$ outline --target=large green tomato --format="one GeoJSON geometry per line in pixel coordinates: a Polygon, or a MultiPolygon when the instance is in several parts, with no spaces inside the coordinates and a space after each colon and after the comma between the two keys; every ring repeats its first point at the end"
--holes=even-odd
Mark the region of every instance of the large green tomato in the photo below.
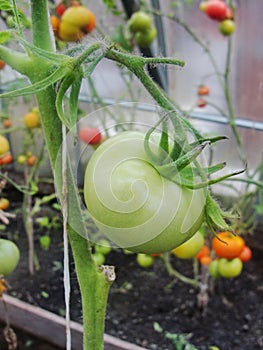
{"type": "Polygon", "coordinates": [[[198,230],[191,238],[181,245],[173,249],[172,253],[179,258],[184,259],[189,259],[194,258],[204,245],[204,237],[198,230]]]}
{"type": "Polygon", "coordinates": [[[5,276],[11,273],[16,267],[18,263],[20,255],[19,250],[15,243],[9,240],[4,239],[0,239],[0,275],[4,275],[5,276]]]}
{"type": "MultiPolygon", "coordinates": [[[[105,141],[93,154],[86,168],[84,187],[84,197],[86,205],[100,231],[119,247],[126,248],[133,252],[150,254],[170,251],[192,237],[200,227],[203,221],[205,201],[205,189],[191,190],[180,186],[160,175],[146,154],[144,147],[145,133],[131,131],[127,131],[105,141]]],[[[155,135],[150,145],[153,151],[157,151],[157,147],[160,135],[155,135]]]]}

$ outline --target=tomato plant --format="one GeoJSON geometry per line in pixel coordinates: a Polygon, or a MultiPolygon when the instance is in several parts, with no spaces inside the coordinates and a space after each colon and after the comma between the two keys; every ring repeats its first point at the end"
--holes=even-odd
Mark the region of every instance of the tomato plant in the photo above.
{"type": "Polygon", "coordinates": [[[191,238],[181,245],[176,248],[172,250],[172,253],[179,258],[184,259],[190,259],[195,257],[202,248],[204,244],[204,237],[198,230],[191,238]]]}
{"type": "Polygon", "coordinates": [[[243,265],[242,261],[238,258],[231,259],[221,258],[218,261],[218,271],[220,275],[221,276],[225,278],[233,278],[239,276],[242,271],[243,265]]]}
{"type": "Polygon", "coordinates": [[[223,35],[228,36],[232,34],[235,30],[235,22],[231,19],[226,19],[222,21],[219,26],[219,30],[223,35]]]}
{"type": "Polygon", "coordinates": [[[0,239],[0,275],[4,275],[5,276],[13,272],[17,265],[18,264],[20,255],[19,250],[15,243],[9,240],[4,239],[0,239]]]}
{"type": "MultiPolygon", "coordinates": [[[[205,194],[203,189],[192,191],[173,182],[160,175],[146,154],[144,148],[144,142],[145,134],[138,132],[127,131],[107,140],[95,151],[88,164],[85,175],[84,188],[84,196],[87,207],[101,231],[111,240],[119,246],[135,252],[151,254],[169,251],[191,238],[199,228],[203,221],[205,194]],[[109,178],[109,182],[104,180],[109,178]]],[[[158,141],[152,143],[156,146],[158,141]]]]}
{"type": "Polygon", "coordinates": [[[235,235],[230,232],[219,232],[217,236],[219,237],[214,237],[212,241],[212,247],[217,256],[224,258],[231,259],[239,256],[241,253],[245,245],[244,239],[242,237],[235,235]]]}

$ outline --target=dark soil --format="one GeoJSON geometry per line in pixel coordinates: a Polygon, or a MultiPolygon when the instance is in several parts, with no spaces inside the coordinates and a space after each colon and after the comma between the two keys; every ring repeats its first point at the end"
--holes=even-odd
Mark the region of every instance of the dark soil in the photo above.
{"type": "MultiPolygon", "coordinates": [[[[235,279],[224,279],[216,281],[213,293],[209,295],[209,302],[206,310],[200,310],[197,306],[197,290],[188,285],[169,277],[164,265],[160,259],[156,259],[154,266],[149,269],[144,269],[138,266],[135,259],[135,255],[125,255],[119,250],[112,251],[107,257],[106,263],[116,266],[117,278],[110,291],[105,332],[148,349],[167,350],[177,349],[166,336],[167,332],[180,335],[184,334],[190,343],[194,345],[199,350],[209,350],[209,346],[216,346],[222,350],[259,350],[263,348],[263,256],[260,244],[254,243],[262,241],[263,231],[259,230],[249,241],[253,251],[253,259],[244,265],[243,273],[235,279]],[[162,328],[164,332],[157,332],[153,326],[157,322],[162,328]]],[[[16,217],[4,231],[0,231],[0,235],[15,240],[20,248],[21,252],[21,260],[15,272],[8,277],[10,288],[8,293],[20,299],[58,314],[63,315],[65,311],[63,292],[63,246],[61,229],[51,230],[52,243],[48,252],[41,249],[39,243],[39,238],[43,233],[36,225],[35,230],[35,245],[41,268],[33,277],[29,275],[27,265],[27,239],[23,228],[21,210],[21,195],[9,190],[8,197],[12,204],[10,209],[16,213],[16,217]]],[[[71,312],[73,321],[81,322],[81,312],[80,297],[73,262],[71,262],[71,312]]],[[[189,276],[193,273],[190,261],[175,260],[174,263],[179,271],[189,276]]],[[[52,212],[47,208],[39,215],[57,215],[57,211],[52,212]]],[[[35,346],[34,339],[32,347],[28,341],[25,349],[41,349],[39,345],[35,346]]],[[[0,349],[5,349],[2,338],[0,336],[0,349]]],[[[23,336],[19,332],[17,337],[23,336]]],[[[24,349],[21,344],[19,349],[24,349]]],[[[53,349],[48,347],[42,349],[53,349]]]]}

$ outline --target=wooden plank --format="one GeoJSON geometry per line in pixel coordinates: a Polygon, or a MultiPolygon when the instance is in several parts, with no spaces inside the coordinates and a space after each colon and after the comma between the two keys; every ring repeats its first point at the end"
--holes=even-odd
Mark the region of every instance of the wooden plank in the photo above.
{"type": "MultiPolygon", "coordinates": [[[[5,294],[3,298],[4,303],[0,301],[0,320],[5,322],[6,313],[5,310],[7,309],[11,326],[21,329],[28,333],[38,337],[55,345],[64,349],[65,349],[66,340],[65,329],[66,324],[65,319],[50,312],[24,302],[5,294]],[[6,306],[5,309],[4,302],[6,306]]],[[[105,345],[104,350],[148,350],[106,334],[105,333],[104,338],[105,345]]],[[[83,328],[81,324],[72,321],[71,324],[72,350],[78,350],[82,349],[83,328]]]]}

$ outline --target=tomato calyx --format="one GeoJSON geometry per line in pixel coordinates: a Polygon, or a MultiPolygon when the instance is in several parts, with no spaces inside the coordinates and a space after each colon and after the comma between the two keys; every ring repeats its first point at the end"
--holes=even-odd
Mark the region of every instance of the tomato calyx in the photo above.
{"type": "MultiPolygon", "coordinates": [[[[211,185],[222,181],[230,177],[234,176],[243,172],[245,170],[238,171],[211,179],[210,175],[215,173],[224,168],[226,164],[225,162],[205,167],[201,165],[197,158],[203,151],[207,147],[219,141],[226,139],[225,135],[212,138],[204,138],[197,134],[191,129],[186,131],[190,132],[196,141],[190,143],[186,142],[189,138],[176,112],[172,111],[167,113],[164,117],[160,118],[159,122],[146,133],[144,144],[145,151],[151,162],[161,176],[183,187],[193,190],[202,189],[206,189],[211,185]],[[152,142],[156,135],[155,131],[160,124],[162,124],[162,131],[156,148],[156,142],[152,142]],[[168,134],[168,116],[172,123],[173,132],[172,137],[168,134]]],[[[205,219],[210,229],[215,234],[216,230],[229,230],[229,222],[237,219],[237,215],[223,210],[218,206],[207,189],[206,194],[205,219]]]]}

